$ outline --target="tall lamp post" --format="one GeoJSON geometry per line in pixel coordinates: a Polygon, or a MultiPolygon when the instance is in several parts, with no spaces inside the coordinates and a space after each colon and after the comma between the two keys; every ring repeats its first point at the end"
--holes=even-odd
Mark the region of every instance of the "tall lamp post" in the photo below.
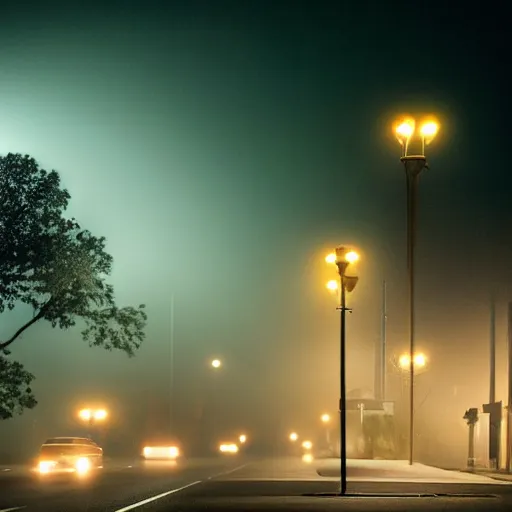
{"type": "Polygon", "coordinates": [[[94,409],[84,408],[86,409],[81,409],[78,413],[79,418],[85,423],[87,424],[89,432],[89,437],[92,438],[92,431],[96,423],[104,421],[107,417],[108,413],[105,409],[94,409]]]}
{"type": "MultiPolygon", "coordinates": [[[[212,431],[213,443],[217,442],[216,438],[217,433],[217,409],[218,405],[217,403],[218,399],[217,394],[218,394],[217,385],[217,379],[214,374],[212,385],[212,396],[213,394],[212,403],[213,414],[212,417],[212,431]]],[[[222,361],[218,358],[211,360],[210,365],[215,375],[220,370],[222,366],[222,361]]]]}
{"type": "Polygon", "coordinates": [[[432,120],[426,120],[421,126],[419,132],[419,146],[415,153],[410,154],[410,146],[416,131],[416,123],[414,119],[408,118],[395,124],[395,134],[402,148],[401,161],[404,167],[406,176],[407,208],[407,259],[409,294],[409,324],[410,348],[409,352],[410,372],[410,414],[409,449],[409,464],[413,465],[414,447],[414,366],[415,344],[415,307],[414,303],[415,289],[414,272],[416,232],[416,207],[419,178],[422,171],[428,167],[425,155],[425,148],[435,137],[439,129],[438,123],[432,120]]]}
{"type": "MultiPolygon", "coordinates": [[[[326,263],[335,263],[337,267],[340,280],[340,306],[337,308],[340,312],[340,399],[339,403],[340,417],[340,495],[345,495],[347,485],[346,464],[347,460],[346,439],[346,311],[351,311],[346,305],[346,294],[353,291],[358,281],[358,277],[346,275],[346,271],[349,265],[358,261],[359,257],[355,251],[343,246],[335,248],[335,253],[329,254],[326,258],[326,263]]],[[[336,289],[337,281],[329,281],[326,286],[332,290],[336,289]]]]}
{"type": "Polygon", "coordinates": [[[325,426],[325,431],[326,437],[327,449],[330,449],[330,443],[331,445],[330,438],[330,425],[329,427],[330,419],[330,415],[326,413],[321,415],[321,420],[322,422],[325,426]]]}

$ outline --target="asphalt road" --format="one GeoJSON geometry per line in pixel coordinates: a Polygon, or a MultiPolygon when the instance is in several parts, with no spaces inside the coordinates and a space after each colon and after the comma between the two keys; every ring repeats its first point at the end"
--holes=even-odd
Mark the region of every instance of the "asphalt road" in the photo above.
{"type": "Polygon", "coordinates": [[[90,478],[80,479],[69,475],[40,480],[26,468],[14,468],[10,471],[1,471],[0,476],[0,512],[15,510],[50,512],[119,512],[130,506],[171,490],[185,487],[190,484],[206,481],[211,478],[225,475],[245,463],[240,457],[227,457],[206,459],[193,459],[179,463],[163,462],[125,461],[108,465],[90,478]]]}
{"type": "Polygon", "coordinates": [[[201,511],[291,511],[362,510],[373,511],[382,510],[399,511],[446,510],[467,511],[512,510],[512,486],[486,479],[457,483],[397,482],[349,481],[348,489],[351,497],[335,497],[340,486],[336,479],[318,476],[313,467],[299,460],[285,459],[250,460],[239,457],[228,458],[192,460],[180,465],[136,463],[107,468],[94,479],[80,484],[72,480],[65,480],[49,484],[40,485],[26,474],[13,473],[9,476],[0,473],[0,512],[19,510],[33,511],[72,512],[80,511],[125,512],[129,510],[151,512],[176,511],[184,512],[201,511]],[[441,496],[444,494],[461,494],[465,496],[441,496]]]}

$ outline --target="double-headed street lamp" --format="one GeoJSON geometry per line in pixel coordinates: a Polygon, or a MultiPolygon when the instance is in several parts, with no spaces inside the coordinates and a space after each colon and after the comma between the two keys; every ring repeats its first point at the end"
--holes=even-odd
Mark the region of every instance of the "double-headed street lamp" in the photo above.
{"type": "Polygon", "coordinates": [[[94,424],[96,422],[105,420],[107,416],[107,411],[104,409],[81,409],[78,414],[80,419],[86,422],[90,425],[94,424]]]}
{"type": "Polygon", "coordinates": [[[340,491],[340,495],[345,495],[347,483],[346,466],[347,453],[346,446],[346,336],[346,311],[351,311],[346,305],[346,294],[353,291],[358,281],[358,277],[354,276],[347,276],[346,273],[348,266],[358,261],[359,255],[355,251],[343,246],[336,248],[334,253],[328,255],[325,259],[327,263],[336,264],[339,276],[339,288],[337,281],[328,281],[327,288],[331,290],[340,290],[340,306],[337,308],[340,312],[340,399],[339,403],[340,417],[340,459],[341,467],[340,482],[341,486],[340,491]]]}
{"type": "Polygon", "coordinates": [[[92,430],[95,424],[105,421],[109,413],[104,409],[97,409],[85,408],[78,411],[78,415],[79,419],[86,423],[89,431],[89,437],[92,437],[92,430]]]}
{"type": "MultiPolygon", "coordinates": [[[[422,353],[416,353],[413,358],[413,366],[417,375],[419,369],[424,369],[427,363],[427,357],[422,353]]],[[[399,357],[398,362],[399,367],[402,371],[406,372],[410,371],[411,361],[410,354],[403,354],[399,357]]]]}
{"type": "Polygon", "coordinates": [[[430,119],[425,120],[420,127],[419,134],[416,130],[416,121],[412,118],[405,118],[396,123],[394,129],[396,137],[402,148],[401,161],[404,166],[406,177],[407,199],[407,257],[409,292],[409,324],[410,346],[409,354],[410,374],[410,421],[409,444],[409,464],[413,465],[414,433],[414,360],[415,348],[414,269],[414,253],[416,238],[416,205],[419,177],[422,171],[428,167],[425,154],[425,148],[436,137],[440,125],[434,120],[430,119]],[[411,146],[416,146],[416,152],[410,151],[411,146]]]}

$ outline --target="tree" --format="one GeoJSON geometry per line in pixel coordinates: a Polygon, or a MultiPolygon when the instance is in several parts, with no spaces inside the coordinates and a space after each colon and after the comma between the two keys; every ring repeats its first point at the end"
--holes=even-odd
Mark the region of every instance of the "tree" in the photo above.
{"type": "Polygon", "coordinates": [[[0,355],[0,419],[6,419],[10,418],[15,414],[21,414],[24,409],[30,409],[36,406],[37,402],[29,385],[35,377],[25,370],[19,362],[15,361],[9,361],[4,355],[0,355]]]}
{"type": "Polygon", "coordinates": [[[105,238],[94,236],[78,224],[74,218],[68,219],[63,216],[71,197],[66,189],[62,189],[59,175],[56,171],[46,172],[29,155],[10,154],[0,158],[0,314],[21,304],[29,305],[34,314],[6,339],[0,341],[0,402],[1,417],[7,417],[25,408],[34,407],[36,403],[28,386],[34,377],[18,363],[9,362],[6,358],[10,354],[8,347],[21,337],[24,331],[40,320],[46,320],[55,328],[67,329],[74,326],[78,320],[84,321],[82,337],[90,346],[99,346],[109,350],[118,349],[132,357],[145,338],[144,331],[147,319],[144,306],[119,308],[115,303],[113,286],[105,281],[111,272],[113,258],[105,251],[105,238]],[[19,391],[24,386],[28,389],[23,392],[19,391]]]}

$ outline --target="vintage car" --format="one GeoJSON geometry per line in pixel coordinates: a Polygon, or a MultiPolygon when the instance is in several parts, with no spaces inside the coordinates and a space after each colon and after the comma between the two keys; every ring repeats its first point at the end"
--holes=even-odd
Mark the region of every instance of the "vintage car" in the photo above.
{"type": "Polygon", "coordinates": [[[37,471],[40,475],[47,475],[63,473],[75,473],[79,475],[89,474],[93,470],[98,469],[103,467],[103,449],[90,439],[79,437],[55,437],[46,440],[43,444],[40,449],[38,460],[37,471]]]}
{"type": "Polygon", "coordinates": [[[146,460],[166,460],[175,461],[182,457],[182,453],[181,448],[178,442],[174,439],[160,437],[160,438],[150,440],[144,445],[141,456],[146,460]]]}

